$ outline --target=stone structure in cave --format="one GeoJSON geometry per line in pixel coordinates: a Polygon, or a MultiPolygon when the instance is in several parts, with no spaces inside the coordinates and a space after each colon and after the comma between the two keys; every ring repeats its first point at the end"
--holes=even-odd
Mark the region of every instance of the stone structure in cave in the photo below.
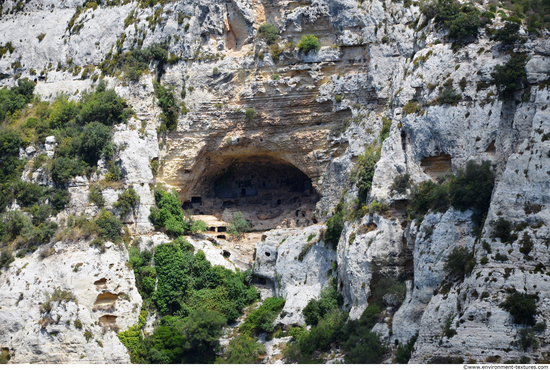
{"type": "Polygon", "coordinates": [[[274,227],[283,224],[287,226],[306,226],[315,222],[314,217],[315,204],[319,199],[319,195],[312,185],[308,176],[289,163],[277,158],[266,156],[231,157],[225,161],[223,166],[214,166],[208,169],[202,179],[191,194],[190,198],[184,201],[183,208],[195,215],[213,215],[226,221],[231,221],[233,213],[239,211],[252,222],[253,229],[262,230],[274,227]]]}

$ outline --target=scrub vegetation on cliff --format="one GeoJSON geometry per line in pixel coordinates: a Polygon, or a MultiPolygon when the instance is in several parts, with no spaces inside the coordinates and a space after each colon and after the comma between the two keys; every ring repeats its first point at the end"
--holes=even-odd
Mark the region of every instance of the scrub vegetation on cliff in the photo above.
{"type": "MultiPolygon", "coordinates": [[[[158,364],[181,363],[213,363],[219,350],[219,338],[225,325],[235,321],[241,315],[244,308],[258,299],[258,293],[252,284],[250,272],[232,272],[220,266],[213,266],[207,261],[203,252],[199,251],[194,255],[192,245],[181,236],[172,242],[155,247],[154,252],[144,251],[140,252],[136,245],[130,249],[130,263],[134,270],[139,291],[144,300],[143,307],[151,311],[155,310],[163,316],[160,323],[151,335],[143,337],[139,324],[118,335],[121,341],[130,350],[132,363],[153,363],[158,364]]],[[[269,322],[273,317],[260,312],[248,320],[247,329],[242,331],[249,334],[257,330],[270,330],[269,322]]]]}
{"type": "Polygon", "coordinates": [[[106,89],[105,83],[99,83],[94,92],[83,94],[81,101],[72,101],[62,95],[51,103],[43,102],[33,94],[35,84],[22,78],[15,87],[0,89],[0,143],[0,160],[2,164],[0,172],[0,234],[2,249],[2,265],[7,266],[14,259],[10,257],[13,250],[17,250],[17,257],[23,257],[26,253],[35,251],[39,245],[47,243],[54,237],[73,240],[84,237],[95,237],[116,242],[121,242],[122,223],[111,213],[103,209],[95,220],[90,220],[85,216],[69,220],[64,230],[58,230],[58,224],[50,220],[50,216],[55,215],[66,207],[71,198],[67,188],[72,178],[85,175],[90,176],[96,172],[98,159],[103,159],[110,164],[106,179],[120,180],[120,171],[112,160],[117,150],[112,141],[112,125],[126,121],[132,113],[124,101],[112,90],[106,89]],[[53,159],[43,153],[26,159],[20,155],[20,150],[29,147],[40,148],[48,136],[54,136],[57,143],[53,159]],[[53,178],[54,186],[46,186],[22,180],[23,171],[31,160],[33,171],[40,170],[53,178]],[[5,212],[6,208],[16,202],[22,209],[5,212]],[[74,233],[76,227],[82,232],[74,233]]]}

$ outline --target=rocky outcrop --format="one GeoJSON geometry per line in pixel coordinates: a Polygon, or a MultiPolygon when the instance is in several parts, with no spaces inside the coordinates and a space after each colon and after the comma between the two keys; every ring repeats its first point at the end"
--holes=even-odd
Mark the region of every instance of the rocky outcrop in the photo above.
{"type": "Polygon", "coordinates": [[[8,271],[0,276],[0,300],[2,304],[0,311],[2,347],[8,347],[12,363],[27,363],[31,362],[52,363],[129,363],[130,359],[116,335],[119,330],[125,330],[137,322],[141,298],[135,287],[133,271],[127,267],[126,255],[113,245],[102,254],[98,249],[89,247],[87,243],[71,244],[60,242],[55,244],[50,252],[38,251],[13,263],[8,271]]]}

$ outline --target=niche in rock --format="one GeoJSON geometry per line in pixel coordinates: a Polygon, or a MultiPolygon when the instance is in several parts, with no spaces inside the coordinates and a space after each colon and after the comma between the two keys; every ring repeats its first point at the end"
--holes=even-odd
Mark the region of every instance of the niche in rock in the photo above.
{"type": "MultiPolygon", "coordinates": [[[[288,227],[307,226],[313,223],[312,218],[319,195],[312,185],[310,178],[293,165],[283,160],[268,156],[248,156],[217,159],[212,161],[194,190],[188,193],[189,197],[183,204],[183,208],[195,215],[212,215],[231,223],[234,212],[241,212],[245,218],[251,221],[254,230],[265,230],[281,225],[288,227]]],[[[226,232],[225,227],[218,227],[218,232],[226,232]]]]}
{"type": "Polygon", "coordinates": [[[447,154],[443,153],[436,156],[432,156],[424,158],[421,162],[421,166],[426,174],[427,174],[435,180],[438,177],[453,173],[452,172],[452,157],[447,154]]]}

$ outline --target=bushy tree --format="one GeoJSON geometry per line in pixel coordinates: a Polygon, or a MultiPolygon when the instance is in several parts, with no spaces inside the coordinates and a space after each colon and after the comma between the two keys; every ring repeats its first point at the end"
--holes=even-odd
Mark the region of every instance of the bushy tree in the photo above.
{"type": "Polygon", "coordinates": [[[256,341],[256,339],[245,334],[241,334],[230,342],[224,355],[225,359],[220,357],[216,360],[216,364],[256,364],[259,356],[265,354],[266,350],[264,345],[256,341]]]}
{"type": "Polygon", "coordinates": [[[509,61],[502,65],[495,66],[493,72],[491,72],[491,78],[492,76],[491,84],[496,85],[499,92],[499,97],[504,100],[507,99],[512,98],[517,91],[520,91],[527,82],[525,66],[527,61],[527,56],[520,54],[513,54],[509,61]]]}
{"type": "Polygon", "coordinates": [[[507,298],[500,306],[509,312],[512,316],[516,324],[531,325],[535,325],[535,317],[537,309],[536,302],[540,298],[536,295],[529,294],[523,293],[515,292],[507,298]]]}
{"type": "Polygon", "coordinates": [[[173,192],[169,192],[161,188],[157,188],[154,190],[156,205],[156,207],[151,207],[149,218],[155,227],[163,229],[169,233],[176,236],[180,236],[185,234],[201,232],[206,230],[206,224],[200,220],[193,220],[190,216],[185,214],[181,208],[177,193],[173,192]]]}
{"type": "Polygon", "coordinates": [[[274,332],[273,323],[284,306],[285,302],[283,298],[270,297],[265,300],[260,307],[252,312],[246,317],[245,322],[241,325],[240,330],[241,334],[249,335],[256,334],[256,335],[264,332],[268,334],[274,332]]]}
{"type": "Polygon", "coordinates": [[[265,23],[260,26],[258,30],[258,35],[265,40],[267,44],[272,44],[278,40],[280,38],[279,33],[277,27],[272,24],[268,23],[265,23]]]}
{"type": "Polygon", "coordinates": [[[109,126],[126,121],[131,113],[131,110],[127,108],[126,101],[117,95],[115,91],[110,89],[105,89],[105,86],[99,86],[94,94],[88,94],[83,96],[83,102],[79,118],[80,121],[84,123],[91,122],[99,122],[109,126]]]}
{"type": "Polygon", "coordinates": [[[238,211],[238,212],[233,213],[232,217],[232,221],[228,228],[228,233],[238,238],[242,236],[243,233],[250,231],[251,227],[251,222],[243,217],[242,213],[238,211]]]}
{"type": "Polygon", "coordinates": [[[94,222],[99,226],[99,235],[107,240],[111,240],[112,242],[117,243],[121,241],[122,223],[110,212],[103,209],[100,213],[99,218],[94,222]]]}
{"type": "Polygon", "coordinates": [[[449,275],[463,279],[467,271],[469,262],[474,258],[474,254],[465,247],[455,247],[448,256],[445,264],[444,269],[449,275]]]}
{"type": "Polygon", "coordinates": [[[343,230],[344,222],[344,214],[343,210],[340,210],[327,220],[326,225],[326,230],[324,236],[324,242],[330,246],[334,249],[336,249],[340,239],[341,234],[343,230]]]}
{"type": "Polygon", "coordinates": [[[108,146],[112,137],[111,128],[99,122],[92,122],[87,124],[83,127],[82,140],[80,146],[80,151],[81,155],[88,164],[94,166],[100,158],[103,153],[104,148],[108,146]]]}
{"type": "Polygon", "coordinates": [[[317,51],[319,50],[321,46],[317,38],[313,35],[309,34],[310,35],[303,35],[297,47],[307,55],[308,54],[312,51],[317,51]]]}
{"type": "Polygon", "coordinates": [[[382,342],[379,333],[375,333],[363,327],[358,327],[355,333],[351,334],[348,340],[343,343],[342,347],[347,350],[345,357],[345,364],[380,364],[384,355],[387,351],[387,349],[382,342]]]}
{"type": "Polygon", "coordinates": [[[493,228],[493,232],[492,235],[493,237],[497,237],[501,239],[501,242],[505,243],[509,241],[510,236],[512,228],[511,222],[501,217],[499,217],[496,221],[492,220],[490,224],[493,228]]]}
{"type": "Polygon", "coordinates": [[[180,108],[175,97],[174,91],[161,85],[155,81],[154,84],[154,88],[158,99],[158,103],[161,108],[163,112],[162,117],[161,115],[162,122],[165,128],[163,129],[174,130],[177,128],[177,118],[180,112],[180,108]]]}
{"type": "Polygon", "coordinates": [[[129,188],[120,193],[117,200],[113,205],[120,210],[121,217],[123,217],[131,211],[132,209],[135,213],[135,210],[139,204],[140,200],[139,196],[133,188],[129,188]]]}
{"type": "Polygon", "coordinates": [[[521,39],[519,35],[520,25],[516,23],[506,22],[504,26],[498,30],[494,36],[493,40],[500,41],[504,45],[512,45],[521,39]]]}

